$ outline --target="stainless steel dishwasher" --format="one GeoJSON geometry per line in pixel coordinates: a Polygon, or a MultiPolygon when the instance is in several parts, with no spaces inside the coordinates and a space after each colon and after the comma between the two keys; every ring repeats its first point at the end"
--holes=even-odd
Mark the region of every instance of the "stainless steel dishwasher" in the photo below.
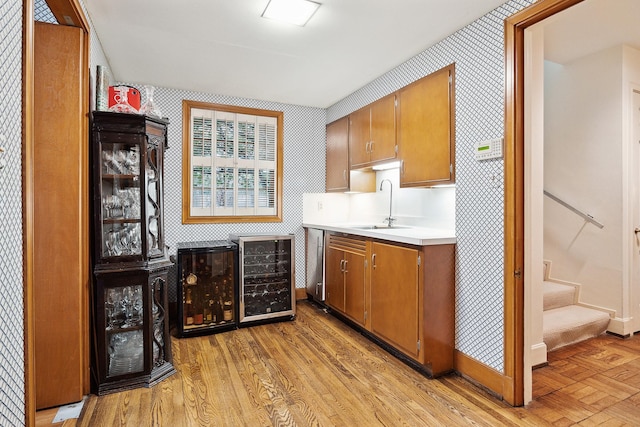
{"type": "Polygon", "coordinates": [[[324,262],[324,231],[318,229],[306,228],[306,289],[309,299],[324,304],[325,299],[324,262]]]}

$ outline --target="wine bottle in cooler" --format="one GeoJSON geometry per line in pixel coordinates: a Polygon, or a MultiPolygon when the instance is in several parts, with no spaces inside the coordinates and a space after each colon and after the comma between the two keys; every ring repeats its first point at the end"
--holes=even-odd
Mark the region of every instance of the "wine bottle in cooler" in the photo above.
{"type": "Polygon", "coordinates": [[[204,322],[204,306],[203,302],[204,296],[202,290],[202,281],[200,281],[198,285],[194,287],[192,297],[193,301],[192,305],[194,310],[193,320],[194,318],[194,325],[202,325],[204,322]]]}
{"type": "Polygon", "coordinates": [[[210,324],[214,322],[211,304],[211,297],[210,290],[206,288],[203,303],[203,322],[206,324],[210,324]]]}
{"type": "Polygon", "coordinates": [[[194,321],[194,312],[193,307],[192,292],[191,287],[188,287],[185,292],[184,311],[184,325],[189,326],[193,325],[194,321]]]}

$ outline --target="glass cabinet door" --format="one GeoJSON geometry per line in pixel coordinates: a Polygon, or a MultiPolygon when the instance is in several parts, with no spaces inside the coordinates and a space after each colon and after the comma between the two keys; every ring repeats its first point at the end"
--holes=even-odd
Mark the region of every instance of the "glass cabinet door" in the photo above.
{"type": "Polygon", "coordinates": [[[102,257],[134,256],[142,254],[141,215],[140,172],[140,153],[139,146],[135,144],[113,143],[103,143],[101,147],[101,199],[102,251],[102,257]]]}
{"type": "Polygon", "coordinates": [[[216,246],[217,242],[211,242],[212,246],[206,247],[207,242],[202,242],[197,244],[203,247],[195,248],[188,243],[184,249],[178,244],[178,273],[179,277],[178,290],[180,299],[178,309],[179,321],[178,330],[179,336],[185,336],[219,332],[235,328],[237,323],[237,312],[238,308],[236,292],[236,258],[237,250],[234,245],[216,246]]]}
{"type": "Polygon", "coordinates": [[[242,293],[244,310],[243,317],[262,316],[292,311],[292,279],[291,240],[287,239],[280,240],[245,241],[243,256],[242,293]]]}
{"type": "Polygon", "coordinates": [[[144,372],[144,313],[145,309],[144,302],[144,290],[142,284],[131,284],[133,285],[104,288],[105,338],[105,347],[107,351],[106,368],[106,378],[136,373],[144,372]]]}
{"type": "Polygon", "coordinates": [[[152,349],[153,355],[152,366],[157,367],[162,366],[167,360],[168,344],[165,340],[166,330],[167,316],[163,301],[165,296],[166,288],[166,278],[161,277],[152,278],[151,289],[151,295],[152,323],[153,327],[152,333],[153,337],[152,342],[152,349]]]}
{"type": "Polygon", "coordinates": [[[161,162],[162,156],[161,152],[164,148],[163,142],[163,138],[155,135],[148,135],[145,164],[146,162],[146,188],[147,192],[145,201],[147,228],[147,257],[152,258],[164,255],[164,237],[162,234],[162,220],[161,216],[162,210],[161,206],[162,200],[161,186],[162,166],[161,162]]]}

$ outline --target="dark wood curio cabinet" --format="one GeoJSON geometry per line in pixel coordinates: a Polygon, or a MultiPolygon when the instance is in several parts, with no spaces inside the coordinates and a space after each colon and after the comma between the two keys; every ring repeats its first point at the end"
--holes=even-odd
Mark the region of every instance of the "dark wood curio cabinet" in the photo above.
{"type": "Polygon", "coordinates": [[[99,395],[142,386],[149,387],[174,373],[170,343],[167,287],[169,270],[172,265],[164,241],[163,198],[163,162],[167,139],[167,121],[142,115],[107,112],[94,112],[92,126],[93,265],[94,283],[92,289],[92,378],[95,391],[99,395]]]}

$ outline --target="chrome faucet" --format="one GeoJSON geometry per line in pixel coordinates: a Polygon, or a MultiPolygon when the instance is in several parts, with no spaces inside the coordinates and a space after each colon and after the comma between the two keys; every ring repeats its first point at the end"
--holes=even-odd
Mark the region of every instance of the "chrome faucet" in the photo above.
{"type": "Polygon", "coordinates": [[[396,219],[392,217],[392,199],[393,187],[392,182],[388,179],[383,179],[381,182],[380,187],[380,191],[382,191],[382,188],[385,181],[390,183],[390,189],[389,210],[389,216],[383,220],[387,222],[389,227],[393,227],[392,226],[393,223],[396,219]]]}

